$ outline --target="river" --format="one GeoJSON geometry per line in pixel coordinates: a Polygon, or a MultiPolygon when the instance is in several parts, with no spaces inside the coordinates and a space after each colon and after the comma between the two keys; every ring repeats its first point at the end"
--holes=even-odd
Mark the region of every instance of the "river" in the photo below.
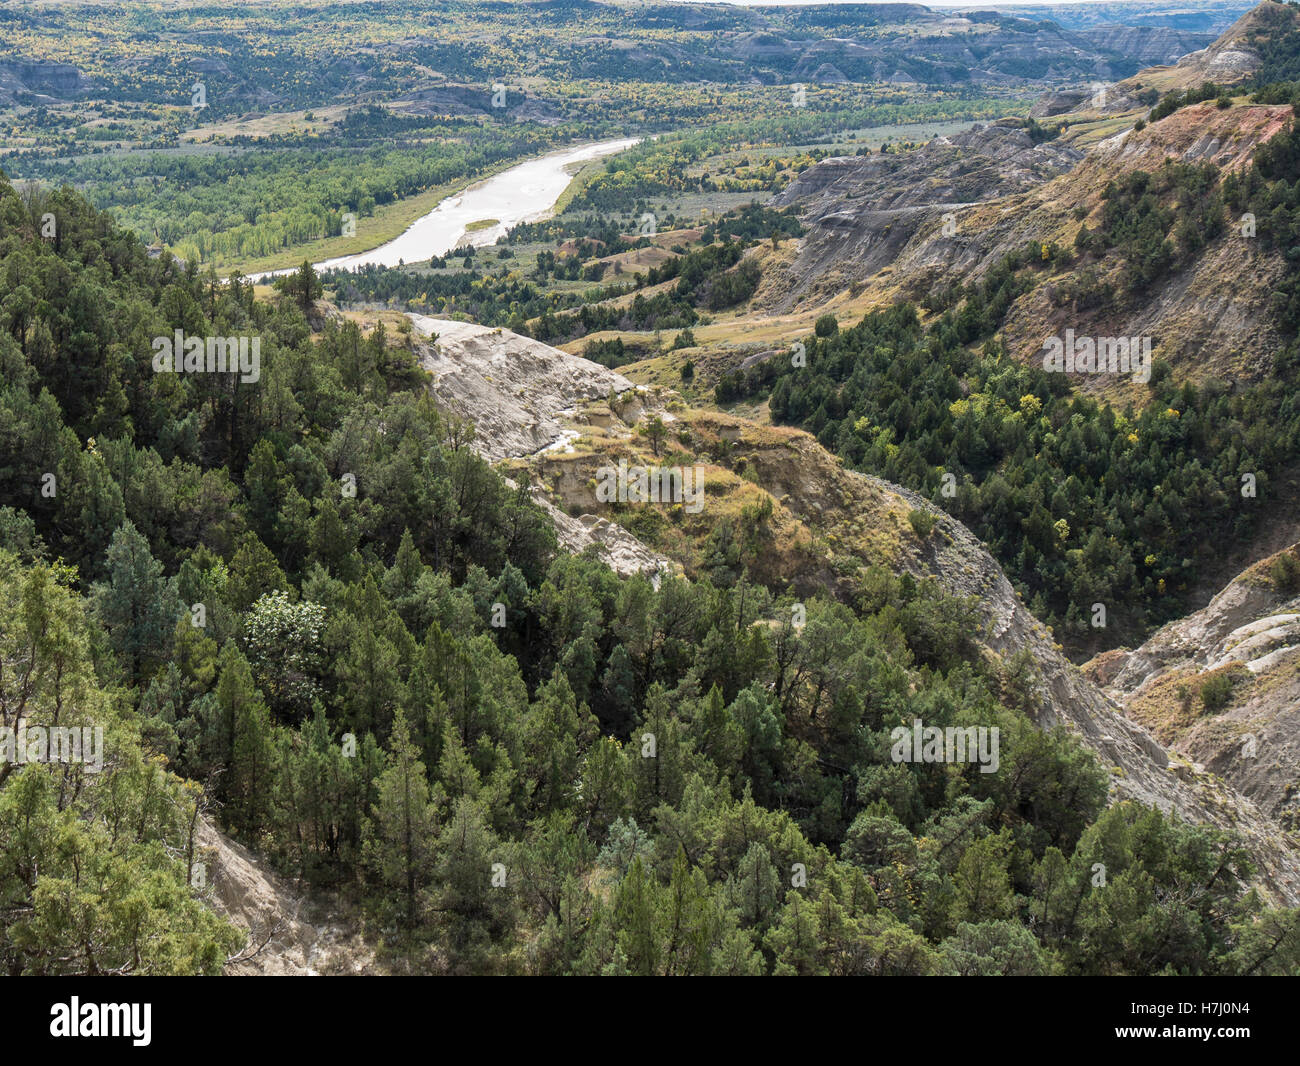
{"type": "MultiPolygon", "coordinates": [[[[399,262],[413,263],[444,255],[466,242],[478,246],[493,244],[508,228],[544,217],[573,179],[569,167],[624,150],[638,142],[634,137],[569,147],[519,164],[444,198],[432,211],[417,220],[397,238],[367,252],[333,258],[314,265],[317,270],[350,269],[365,265],[397,266],[399,262]],[[495,224],[468,232],[470,224],[495,219],[495,224]]],[[[251,275],[255,281],[294,272],[293,268],[251,275]]]]}

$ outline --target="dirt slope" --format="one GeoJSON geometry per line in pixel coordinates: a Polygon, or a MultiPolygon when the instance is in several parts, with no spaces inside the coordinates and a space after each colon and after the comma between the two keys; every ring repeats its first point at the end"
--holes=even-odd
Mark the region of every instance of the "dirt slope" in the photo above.
{"type": "Polygon", "coordinates": [[[196,857],[208,906],[249,934],[246,943],[228,962],[224,971],[227,975],[295,975],[375,974],[381,972],[373,949],[353,927],[353,923],[299,894],[264,861],[246,848],[225,836],[205,817],[198,825],[196,857]]]}
{"type": "Polygon", "coordinates": [[[1290,829],[1300,828],[1300,581],[1300,548],[1299,544],[1255,564],[1227,585],[1205,608],[1163,627],[1138,649],[1107,653],[1085,668],[1124,709],[1129,718],[1147,725],[1169,747],[1218,775],[1290,829]],[[1222,686],[1222,704],[1205,700],[1206,684],[1222,686]]]}

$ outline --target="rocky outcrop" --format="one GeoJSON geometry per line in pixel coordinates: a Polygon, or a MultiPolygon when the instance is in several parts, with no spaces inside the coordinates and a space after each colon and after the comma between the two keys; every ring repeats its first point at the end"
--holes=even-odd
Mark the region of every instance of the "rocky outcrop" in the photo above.
{"type": "Polygon", "coordinates": [[[1300,829],[1300,599],[1292,575],[1300,572],[1300,545],[1257,563],[1228,584],[1205,608],[1163,627],[1139,648],[1113,653],[1105,664],[1089,663],[1088,670],[1132,719],[1148,724],[1170,748],[1222,778],[1290,830],[1300,829]],[[1206,700],[1206,685],[1216,678],[1226,694],[1218,701],[1206,700]]]}
{"type": "Polygon", "coordinates": [[[820,210],[858,199],[880,209],[971,203],[1025,191],[1073,168],[1085,153],[1053,141],[1038,143],[1012,119],[988,125],[978,124],[959,134],[937,137],[916,152],[830,158],[808,169],[775,198],[774,207],[797,206],[815,221],[820,210]]]}
{"type": "Polygon", "coordinates": [[[1143,66],[1174,63],[1190,53],[1206,48],[1208,34],[1159,26],[1110,25],[1077,30],[1078,36],[1089,42],[1098,51],[1118,54],[1136,60],[1143,66]]]}
{"type": "MultiPolygon", "coordinates": [[[[1010,352],[1022,359],[1033,359],[1045,339],[1068,327],[1083,335],[1151,337],[1155,358],[1173,365],[1180,380],[1256,380],[1272,371],[1273,354],[1284,345],[1270,306],[1275,281],[1286,272],[1283,260],[1231,225],[1181,268],[1162,274],[1139,299],[1108,300],[1085,312],[1058,296],[1081,278],[1077,270],[1050,278],[1014,303],[1006,317],[1002,333],[1010,352]]],[[[1034,192],[1017,212],[1005,213],[981,228],[978,219],[961,218],[961,242],[947,260],[959,274],[979,275],[1008,251],[1032,241],[1071,243],[1079,223],[1071,215],[1076,208],[1096,212],[1108,183],[1136,170],[1156,171],[1169,160],[1190,165],[1212,164],[1228,172],[1248,167],[1258,146],[1277,134],[1291,121],[1290,108],[1251,105],[1222,110],[1209,103],[1185,108],[1141,131],[1125,131],[1098,144],[1074,171],[1034,192]]],[[[1120,291],[1118,258],[1109,256],[1088,267],[1120,291]]],[[[1113,388],[1111,381],[1083,380],[1075,383],[1086,389],[1113,388]]],[[[900,256],[899,271],[906,271],[910,249],[900,256]]],[[[1097,216],[1092,213],[1085,224],[1095,228],[1097,216]]]]}
{"type": "Polygon", "coordinates": [[[963,133],[937,138],[912,153],[831,158],[809,169],[773,200],[776,207],[797,207],[807,230],[796,258],[773,289],[782,294],[770,310],[781,314],[811,298],[824,297],[893,265],[918,234],[941,230],[945,217],[980,203],[1011,197],[1038,187],[1076,166],[1085,153],[1054,141],[1038,143],[1013,121],[990,125],[978,125],[963,133]]]}
{"type": "Polygon", "coordinates": [[[1104,178],[1112,178],[1137,170],[1153,170],[1164,164],[1166,158],[1189,164],[1211,163],[1229,171],[1241,170],[1251,163],[1256,148],[1273,137],[1287,126],[1292,116],[1290,106],[1251,105],[1222,109],[1209,102],[1185,107],[1140,132],[1125,131],[1100,142],[1077,171],[1077,178],[1094,187],[1104,178]]]}
{"type": "Polygon", "coordinates": [[[1066,114],[1082,106],[1094,96],[1093,90],[1073,89],[1044,94],[1030,109],[1030,116],[1036,119],[1066,114]]]}
{"type": "Polygon", "coordinates": [[[1261,4],[1244,15],[1206,48],[1187,54],[1173,66],[1168,79],[1169,87],[1186,88],[1212,81],[1221,84],[1236,83],[1250,76],[1259,67],[1261,60],[1254,40],[1254,36],[1279,20],[1293,19],[1294,15],[1284,5],[1270,1],[1261,4]]]}
{"type": "Polygon", "coordinates": [[[532,493],[533,498],[552,519],[560,545],[568,551],[579,555],[592,547],[610,569],[622,578],[641,573],[648,575],[656,590],[663,575],[679,572],[680,568],[665,556],[653,551],[625,529],[604,517],[588,513],[575,517],[558,509],[539,488],[532,493]]]}
{"type": "MultiPolygon", "coordinates": [[[[557,124],[561,119],[560,113],[552,103],[513,88],[507,94],[505,108],[495,108],[492,102],[493,94],[491,90],[480,85],[461,85],[449,84],[420,90],[395,98],[392,105],[394,110],[404,114],[426,116],[453,115],[489,115],[495,117],[503,116],[515,121],[534,121],[547,125],[557,124]]],[[[413,41],[417,45],[423,42],[413,41]]]]}
{"type": "MultiPolygon", "coordinates": [[[[578,412],[584,404],[631,394],[619,409],[634,421],[644,408],[641,395],[631,381],[603,366],[507,330],[411,314],[417,332],[430,340],[415,344],[422,365],[432,376],[431,390],[440,407],[474,424],[473,447],[490,462],[524,458],[549,451],[565,451],[591,416],[578,412]]],[[[657,583],[661,575],[678,569],[665,557],[651,550],[621,527],[593,514],[571,515],[556,507],[539,486],[534,486],[531,496],[551,516],[561,547],[578,554],[592,547],[620,577],[645,572],[657,583]]],[[[609,420],[622,422],[610,411],[609,420]]]]}
{"type": "Polygon", "coordinates": [[[1119,696],[1128,696],[1173,670],[1192,668],[1197,670],[1212,669],[1229,661],[1251,662],[1250,651],[1261,648],[1261,633],[1270,641],[1263,651],[1274,650],[1278,637],[1288,646],[1300,646],[1296,612],[1300,607],[1300,599],[1280,591],[1262,576],[1268,561],[1250,568],[1224,588],[1205,608],[1164,626],[1138,649],[1124,653],[1123,664],[1107,685],[1119,696]]]}
{"type": "Polygon", "coordinates": [[[566,418],[574,414],[577,404],[631,391],[636,387],[622,375],[590,361],[514,333],[465,322],[410,315],[417,332],[432,340],[416,345],[421,364],[433,377],[433,394],[441,407],[475,423],[475,448],[491,462],[529,455],[549,447],[563,446],[566,418]]]}
{"type": "Polygon", "coordinates": [[[76,66],[64,63],[14,60],[0,61],[0,104],[17,102],[28,104],[47,103],[80,98],[96,87],[76,66]]]}
{"type": "MultiPolygon", "coordinates": [[[[1111,181],[1135,170],[1156,171],[1168,160],[1238,172],[1251,164],[1256,150],[1294,120],[1290,107],[1247,104],[1221,109],[1211,102],[1185,107],[1141,130],[1115,123],[1115,113],[1134,123],[1146,113],[1146,94],[1197,85],[1258,53],[1261,38],[1300,25],[1295,9],[1267,2],[1239,20],[1204,52],[1173,67],[1152,67],[1122,82],[1057,91],[1039,101],[1033,112],[1041,119],[1071,113],[1077,122],[1057,138],[1039,144],[1010,121],[935,140],[912,153],[827,159],[806,171],[772,202],[797,209],[808,233],[768,274],[754,303],[774,315],[809,309],[827,300],[853,298],[858,306],[923,299],[929,292],[977,280],[1007,255],[1036,244],[1071,249],[1081,226],[1097,227],[1104,192],[1111,181]],[[1079,147],[1102,132],[1109,134],[1084,151],[1079,147]]],[[[1253,380],[1268,372],[1280,342],[1271,305],[1274,282],[1286,270],[1282,258],[1230,227],[1185,264],[1160,276],[1139,299],[1075,299],[1075,293],[1120,292],[1121,258],[1084,256],[1078,262],[1039,271],[1034,287],[1013,304],[1004,321],[1004,340],[1017,358],[1034,360],[1046,338],[1069,326],[1079,335],[1152,337],[1155,357],[1172,365],[1180,380],[1253,380]]],[[[1104,392],[1116,402],[1144,402],[1131,383],[1102,376],[1075,378],[1076,388],[1104,392]]]]}

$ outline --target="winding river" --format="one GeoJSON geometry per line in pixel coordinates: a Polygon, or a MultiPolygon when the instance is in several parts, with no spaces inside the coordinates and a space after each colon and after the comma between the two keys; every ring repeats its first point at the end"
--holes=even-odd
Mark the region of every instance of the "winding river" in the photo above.
{"type": "MultiPolygon", "coordinates": [[[[370,251],[336,258],[314,264],[317,270],[350,269],[365,265],[397,266],[399,262],[413,263],[444,255],[465,243],[481,246],[492,244],[511,227],[544,217],[570,183],[572,166],[621,151],[638,142],[634,137],[569,147],[519,164],[444,198],[432,211],[417,220],[397,238],[370,251]],[[492,225],[469,231],[471,224],[494,220],[492,225]]],[[[251,275],[256,280],[292,273],[294,268],[251,275]]]]}

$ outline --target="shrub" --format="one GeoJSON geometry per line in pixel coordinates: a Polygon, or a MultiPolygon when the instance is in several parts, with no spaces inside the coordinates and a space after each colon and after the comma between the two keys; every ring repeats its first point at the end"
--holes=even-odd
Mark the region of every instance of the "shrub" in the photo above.
{"type": "Polygon", "coordinates": [[[1278,557],[1271,566],[1269,571],[1271,579],[1278,591],[1290,593],[1300,588],[1300,559],[1288,552],[1278,557]]]}
{"type": "Polygon", "coordinates": [[[1205,681],[1201,687],[1201,698],[1206,711],[1212,713],[1217,713],[1225,708],[1231,695],[1233,687],[1233,679],[1230,673],[1225,672],[1216,674],[1205,681]]]}
{"type": "Polygon", "coordinates": [[[936,520],[934,515],[927,511],[915,509],[909,512],[908,520],[915,534],[922,540],[926,539],[932,531],[936,520]]]}

